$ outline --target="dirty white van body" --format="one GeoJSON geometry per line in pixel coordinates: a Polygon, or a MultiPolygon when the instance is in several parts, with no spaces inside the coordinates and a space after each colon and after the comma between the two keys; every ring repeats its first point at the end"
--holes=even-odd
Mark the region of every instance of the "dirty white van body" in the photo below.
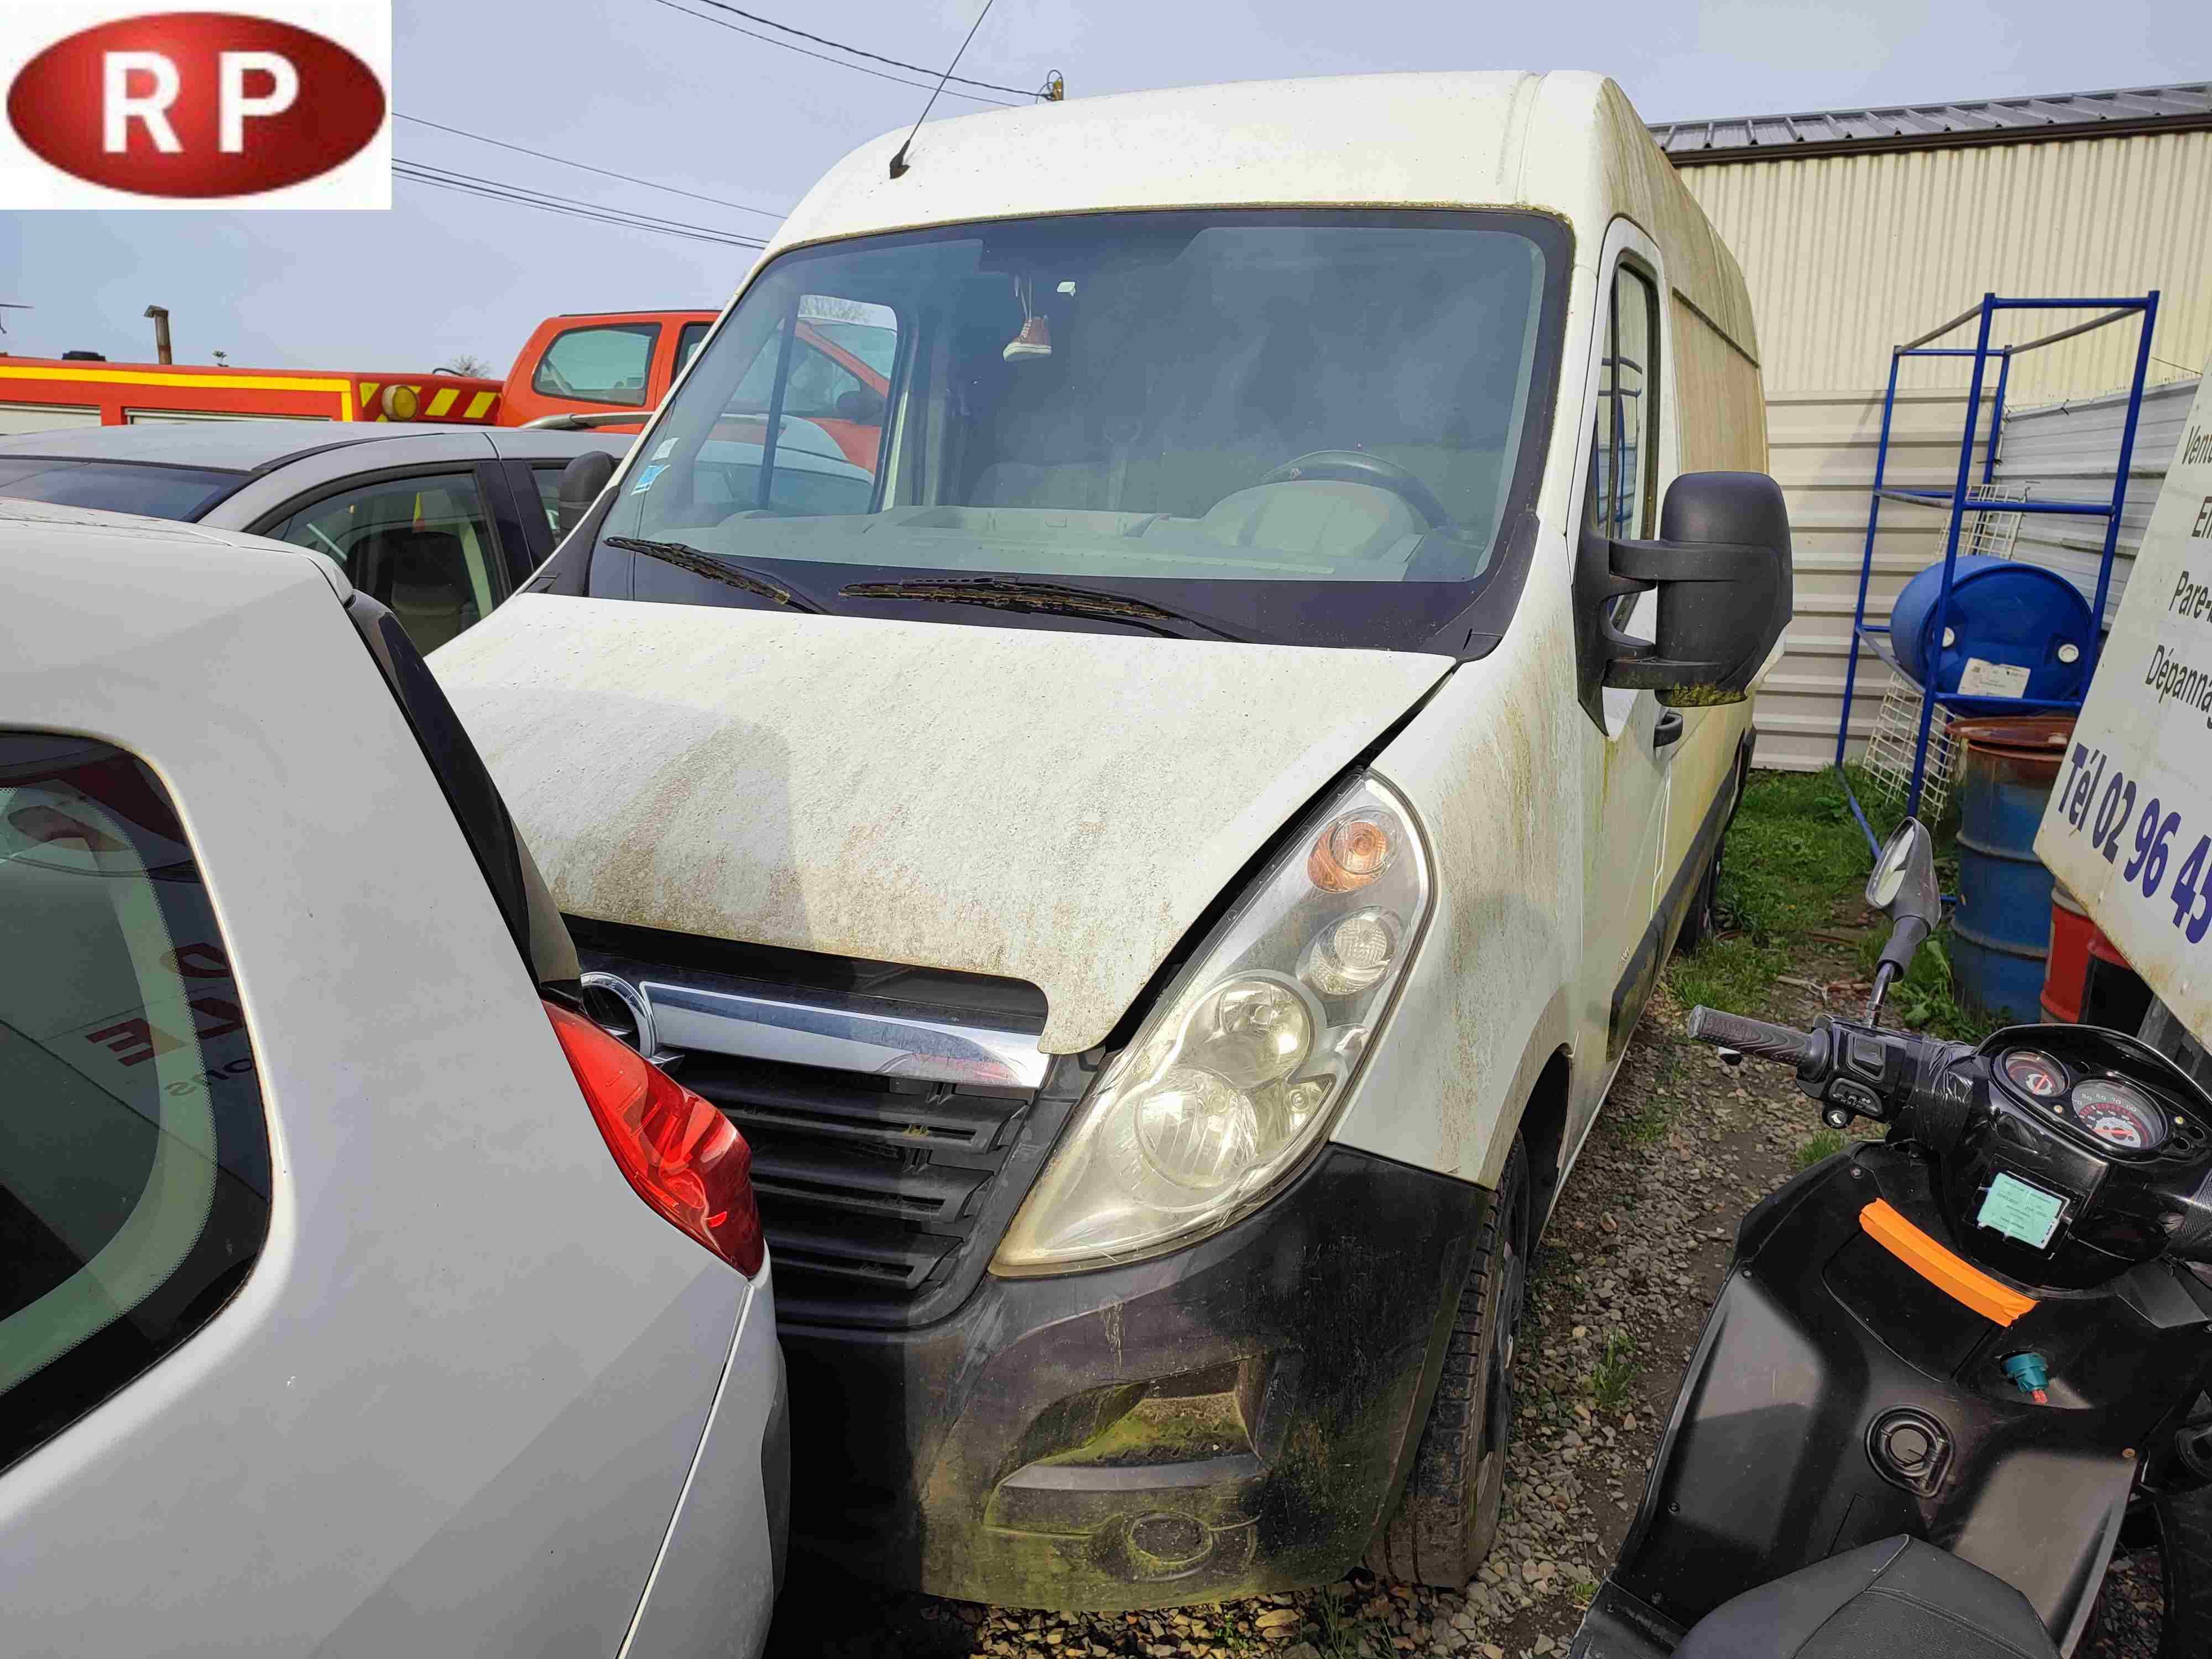
{"type": "Polygon", "coordinates": [[[1593,74],[1363,76],[1135,94],[947,121],[855,151],[801,203],[592,513],[521,594],[434,660],[531,842],[617,1025],[743,1126],[776,1260],[799,1444],[848,1474],[797,1493],[793,1534],[890,1580],[975,1600],[1088,1608],[1191,1602],[1323,1580],[1362,1558],[1402,1576],[1463,1583],[1495,1527],[1523,1262],[1684,916],[1702,908],[1748,753],[1747,686],[1788,614],[1787,525],[1748,535],[1727,502],[1772,503],[1754,333],[1740,272],[1615,85],[1593,74]],[[872,498],[823,500],[776,471],[764,434],[831,399],[882,426],[872,498]],[[791,370],[798,318],[896,331],[884,407],[791,370]],[[1679,645],[1718,629],[1698,669],[1653,661],[1609,624],[1679,645]],[[1656,544],[1661,504],[1699,550],[1656,544]]]}

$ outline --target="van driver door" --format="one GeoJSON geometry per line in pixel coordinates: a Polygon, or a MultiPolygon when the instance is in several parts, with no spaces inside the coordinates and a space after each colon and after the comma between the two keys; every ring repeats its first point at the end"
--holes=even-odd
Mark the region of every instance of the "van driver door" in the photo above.
{"type": "MultiPolygon", "coordinates": [[[[1667,821],[1670,763],[1685,725],[1680,713],[1661,707],[1651,691],[1602,691],[1603,730],[1591,732],[1600,762],[1586,798],[1583,1007],[1591,1047],[1601,1041],[1606,1077],[1618,1060],[1654,984],[1660,964],[1656,925],[1667,821]]],[[[1583,420],[1586,436],[1579,523],[1616,538],[1656,537],[1661,486],[1672,470],[1673,434],[1661,415],[1672,392],[1664,378],[1662,281],[1656,247],[1626,221],[1616,221],[1607,239],[1583,420]]],[[[1614,599],[1613,623],[1630,634],[1649,638],[1656,598],[1649,592],[1614,599]]]]}

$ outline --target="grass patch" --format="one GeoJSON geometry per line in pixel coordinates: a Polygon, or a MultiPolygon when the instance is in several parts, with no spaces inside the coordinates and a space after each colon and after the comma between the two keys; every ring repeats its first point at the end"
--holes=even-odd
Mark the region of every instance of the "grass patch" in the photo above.
{"type": "MultiPolygon", "coordinates": [[[[1668,965],[1668,978],[1674,994],[1683,1002],[1747,1012],[1758,1011],[1770,998],[1774,982],[1809,946],[1812,930],[1863,915],[1860,902],[1873,858],[1833,770],[1810,773],[1753,772],[1729,836],[1718,897],[1719,908],[1732,932],[1668,965]]],[[[1885,1008],[1884,1023],[1906,1025],[1957,1041],[1977,1041],[2004,1022],[1980,1016],[1955,1000],[1944,929],[1920,950],[1906,977],[1893,988],[1885,1008]]],[[[1852,784],[1876,834],[1887,836],[1904,815],[1869,787],[1863,774],[1852,769],[1852,784]]],[[[1955,816],[1933,826],[1940,880],[1945,891],[1956,891],[1955,816]]],[[[1859,949],[1859,969],[1869,978],[1887,933],[1880,919],[1859,949]]]]}
{"type": "MultiPolygon", "coordinates": [[[[1786,971],[1812,930],[1832,922],[1839,908],[1861,893],[1873,860],[1833,771],[1810,773],[1753,772],[1729,835],[1717,901],[1730,933],[1671,963],[1667,972],[1673,992],[1684,1004],[1752,1011],[1766,1002],[1777,975],[1786,971]]],[[[1887,833],[1894,811],[1875,817],[1877,833],[1887,833]]]]}
{"type": "MultiPolygon", "coordinates": [[[[1948,929],[1922,945],[1904,978],[1893,986],[1885,1002],[1884,1022],[1907,1025],[1948,1040],[1977,1042],[2010,1022],[2006,1017],[1988,1014],[1962,1005],[1954,996],[1953,974],[1945,944],[1948,929]]],[[[1860,950],[1862,969],[1870,978],[1881,952],[1881,940],[1872,938],[1860,950]]]]}
{"type": "Polygon", "coordinates": [[[1364,1650],[1358,1620],[1349,1616],[1342,1603],[1332,1595],[1324,1595],[1317,1610],[1321,1626],[1319,1650],[1324,1659],[1357,1659],[1364,1650]]]}
{"type": "Polygon", "coordinates": [[[1673,1103],[1652,1093],[1645,1095],[1633,1109],[1608,1115],[1608,1121],[1620,1136],[1635,1146],[1650,1146],[1663,1138],[1673,1125],[1673,1103]]]}
{"type": "MultiPolygon", "coordinates": [[[[1826,769],[1812,773],[1754,772],[1729,836],[1719,905],[1732,926],[1759,939],[1771,942],[1793,939],[1829,922],[1838,904],[1860,895],[1873,866],[1871,854],[1834,773],[1826,769]]],[[[1856,772],[1852,779],[1877,835],[1887,836],[1903,814],[1879,804],[1856,772]]]]}
{"type": "Polygon", "coordinates": [[[1615,1331],[1607,1337],[1603,1353],[1589,1376],[1589,1394],[1599,1410],[1617,1414],[1631,1403],[1631,1393],[1638,1369],[1635,1344],[1624,1332],[1615,1331]]]}
{"type": "Polygon", "coordinates": [[[1847,1144],[1845,1137],[1840,1131],[1824,1129],[1816,1133],[1796,1150],[1792,1156],[1793,1170],[1801,1172],[1809,1169],[1843,1151],[1847,1144]]]}

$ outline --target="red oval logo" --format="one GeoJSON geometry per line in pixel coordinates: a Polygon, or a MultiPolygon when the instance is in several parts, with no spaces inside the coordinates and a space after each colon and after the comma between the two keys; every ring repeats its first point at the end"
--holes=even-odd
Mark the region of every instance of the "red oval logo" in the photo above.
{"type": "Polygon", "coordinates": [[[185,12],[134,17],[89,28],[58,42],[25,64],[7,94],[7,118],[24,144],[48,164],[89,182],[137,194],[181,198],[243,197],[315,179],[356,155],[381,129],[387,107],[384,91],[370,66],[341,46],[311,31],[266,19],[219,13],[185,12]]]}

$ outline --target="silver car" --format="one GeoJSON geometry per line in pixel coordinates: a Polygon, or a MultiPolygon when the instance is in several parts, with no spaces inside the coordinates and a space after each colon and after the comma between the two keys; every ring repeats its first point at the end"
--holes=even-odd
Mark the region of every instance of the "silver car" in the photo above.
{"type": "Polygon", "coordinates": [[[581,1017],[575,953],[477,756],[392,616],[321,556],[203,527],[0,501],[0,1646],[11,1655],[757,1655],[780,1571],[787,1490],[783,1368],[747,1148],[722,1114],[581,1017]]]}
{"type": "Polygon", "coordinates": [[[568,461],[591,452],[621,456],[632,440],[629,434],[492,428],[264,419],[170,422],[42,432],[0,440],[0,498],[92,507],[246,531],[314,549],[339,564],[355,586],[392,610],[419,650],[428,653],[487,614],[553,550],[559,477],[568,461]]]}

